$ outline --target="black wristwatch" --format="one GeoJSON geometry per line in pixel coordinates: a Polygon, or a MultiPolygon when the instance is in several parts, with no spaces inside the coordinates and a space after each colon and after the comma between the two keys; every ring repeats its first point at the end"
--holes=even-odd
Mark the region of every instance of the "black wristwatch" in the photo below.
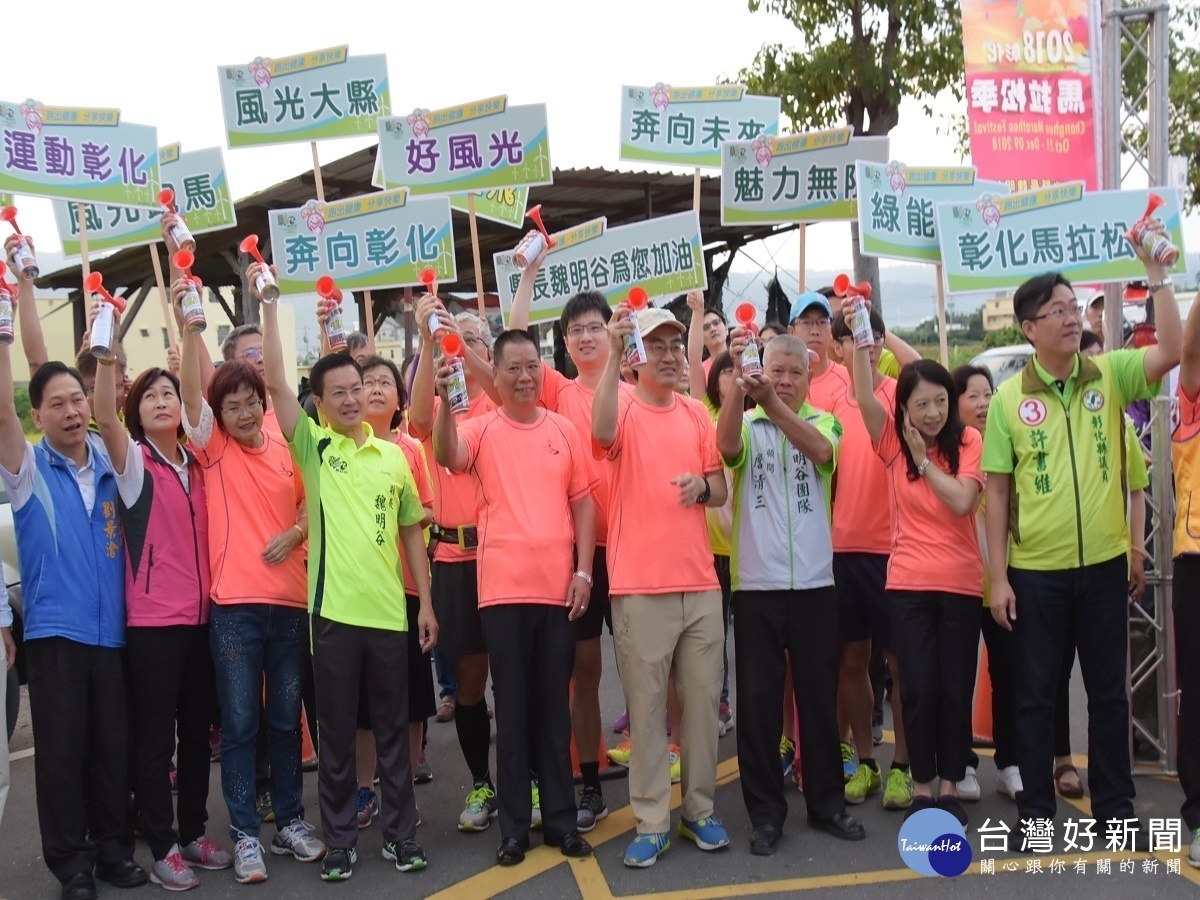
{"type": "Polygon", "coordinates": [[[712,493],[711,485],[705,477],[704,482],[704,489],[700,496],[697,498],[696,503],[701,505],[706,504],[711,497],[712,493]]]}

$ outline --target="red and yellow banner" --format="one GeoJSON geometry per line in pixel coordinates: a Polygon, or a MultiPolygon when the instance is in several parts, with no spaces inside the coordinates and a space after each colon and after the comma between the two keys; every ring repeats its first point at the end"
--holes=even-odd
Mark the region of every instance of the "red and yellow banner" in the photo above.
{"type": "Polygon", "coordinates": [[[1099,65],[1101,56],[1099,0],[961,0],[971,158],[981,177],[1005,181],[1016,191],[1035,190],[1057,182],[1083,180],[1090,191],[1099,189],[1100,138],[1099,65]]]}

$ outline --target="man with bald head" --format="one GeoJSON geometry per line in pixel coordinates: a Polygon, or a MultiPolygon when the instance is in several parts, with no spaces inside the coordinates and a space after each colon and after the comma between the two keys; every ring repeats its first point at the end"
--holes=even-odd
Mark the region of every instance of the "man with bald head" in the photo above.
{"type": "Polygon", "coordinates": [[[831,485],[842,429],[834,415],[809,406],[809,351],[804,341],[793,335],[778,335],[764,350],[762,373],[742,373],[740,358],[752,336],[741,327],[733,332],[734,380],[717,424],[717,446],[734,477],[734,514],[731,568],[735,630],[738,707],[759,712],[737,730],[743,796],[752,825],[751,852],[768,856],[776,851],[787,812],[778,748],[787,660],[790,656],[799,711],[804,792],[810,825],[849,841],[865,838],[863,826],[845,812],[836,709],[839,654],[837,607],[832,568],[831,485]],[[758,404],[742,414],[747,394],[758,404]]]}

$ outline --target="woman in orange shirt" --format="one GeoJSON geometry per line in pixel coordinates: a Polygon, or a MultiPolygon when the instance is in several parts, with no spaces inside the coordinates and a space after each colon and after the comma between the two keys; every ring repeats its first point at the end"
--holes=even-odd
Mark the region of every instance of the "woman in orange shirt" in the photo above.
{"type": "Polygon", "coordinates": [[[931,360],[918,360],[904,367],[897,382],[895,410],[888,410],[872,392],[869,348],[857,348],[854,355],[856,398],[872,443],[888,471],[896,522],[886,584],[896,653],[900,664],[903,717],[910,757],[914,799],[905,817],[935,806],[951,813],[965,825],[968,817],[957,796],[957,783],[964,778],[975,671],[984,576],[974,512],[983,484],[981,472],[982,440],[978,432],[960,422],[955,385],[948,371],[931,360]],[[940,782],[936,801],[932,790],[935,777],[940,782]]]}

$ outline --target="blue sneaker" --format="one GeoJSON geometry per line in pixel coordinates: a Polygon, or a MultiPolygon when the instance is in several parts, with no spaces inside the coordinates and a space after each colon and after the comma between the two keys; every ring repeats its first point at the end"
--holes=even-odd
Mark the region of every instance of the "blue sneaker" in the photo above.
{"type": "Polygon", "coordinates": [[[858,768],[858,764],[855,758],[855,752],[853,747],[849,742],[842,741],[840,744],[841,755],[843,766],[844,783],[848,783],[853,778],[858,768]]]}
{"type": "Polygon", "coordinates": [[[679,831],[680,836],[692,841],[701,849],[707,851],[717,850],[729,846],[729,839],[727,834],[719,819],[711,816],[695,822],[680,818],[679,831]]]}
{"type": "Polygon", "coordinates": [[[670,848],[669,833],[647,833],[637,835],[627,848],[625,853],[624,864],[628,867],[646,868],[653,865],[659,856],[670,848]]]}

